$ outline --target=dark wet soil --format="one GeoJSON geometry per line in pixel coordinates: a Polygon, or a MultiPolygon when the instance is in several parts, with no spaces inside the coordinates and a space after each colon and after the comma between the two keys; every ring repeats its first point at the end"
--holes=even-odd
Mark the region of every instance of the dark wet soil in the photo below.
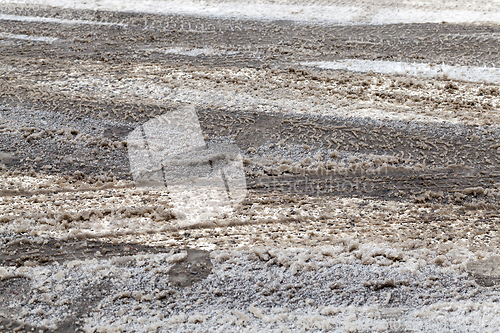
{"type": "Polygon", "coordinates": [[[208,252],[199,250],[189,249],[187,251],[187,258],[181,262],[175,264],[169,271],[169,280],[172,285],[176,287],[186,287],[191,285],[204,279],[211,273],[213,266],[208,252]]]}
{"type": "Polygon", "coordinates": [[[33,240],[24,238],[13,240],[0,248],[0,265],[5,266],[22,266],[28,264],[36,265],[51,264],[57,262],[61,264],[66,261],[75,260],[84,260],[96,258],[102,258],[118,256],[126,256],[149,253],[158,253],[165,252],[166,248],[136,244],[110,243],[95,241],[85,241],[74,240],[66,241],[51,239],[41,239],[33,240]]]}
{"type": "MultiPolygon", "coordinates": [[[[0,20],[0,32],[59,38],[52,44],[4,38],[0,50],[1,65],[12,66],[16,70],[6,71],[0,66],[0,166],[14,173],[28,174],[37,172],[74,177],[74,181],[97,175],[106,175],[106,180],[131,179],[126,140],[127,135],[140,124],[180,106],[178,101],[166,101],[160,105],[131,98],[114,100],[87,93],[75,94],[75,87],[57,86],[71,77],[77,81],[86,77],[72,77],[74,69],[113,81],[127,81],[138,67],[158,65],[168,69],[185,67],[194,72],[198,69],[256,69],[281,80],[279,88],[306,83],[312,87],[332,81],[348,89],[342,93],[350,102],[372,98],[382,102],[414,103],[419,107],[437,108],[444,107],[460,112],[473,109],[479,114],[493,110],[492,105],[461,99],[465,93],[447,81],[437,82],[444,87],[440,96],[419,97],[401,93],[401,87],[419,85],[412,80],[400,79],[389,93],[368,94],[369,79],[349,74],[305,69],[297,64],[306,61],[329,61],[348,58],[500,67],[499,42],[500,26],[436,24],[412,24],[368,26],[312,26],[286,21],[264,22],[182,16],[48,9],[21,14],[117,23],[117,25],[68,25],[0,20]],[[209,46],[225,56],[201,55],[197,57],[167,53],[166,49],[174,47],[204,48],[209,46]],[[41,89],[37,82],[52,82],[51,89],[41,89]]],[[[343,117],[294,115],[278,112],[218,107],[200,103],[197,110],[201,126],[209,141],[230,140],[237,144],[243,154],[248,186],[252,192],[270,200],[288,195],[347,197],[458,205],[464,208],[498,212],[500,201],[497,192],[500,182],[500,133],[495,124],[481,126],[365,119],[343,117]],[[324,165],[303,163],[304,158],[322,152],[324,165]],[[369,154],[392,157],[375,161],[366,158],[369,154]],[[337,166],[329,167],[327,162],[335,162],[337,166]],[[352,162],[346,163],[350,156],[356,157],[352,162]],[[273,164],[265,162],[275,157],[273,164]]],[[[166,252],[163,247],[84,240],[35,239],[15,237],[0,247],[0,266],[44,265],[68,261],[166,252]]],[[[213,271],[209,252],[187,248],[187,258],[175,264],[168,273],[168,280],[174,288],[186,288],[202,281],[213,271]]],[[[98,283],[86,286],[81,296],[71,301],[72,313],[55,332],[75,332],[81,327],[81,317],[113,288],[111,281],[104,279],[98,283]]],[[[32,290],[29,279],[15,276],[0,281],[0,301],[21,300],[32,290]]],[[[26,332],[46,330],[11,320],[15,315],[0,318],[0,332],[26,332]]],[[[39,193],[16,189],[6,182],[0,185],[0,197],[30,196],[39,193]]],[[[476,283],[483,287],[494,287],[500,283],[500,277],[473,274],[476,283]]],[[[442,215],[427,214],[417,217],[420,223],[454,222],[442,215]]],[[[498,87],[486,86],[478,92],[478,98],[499,96],[498,87]]],[[[242,89],[257,89],[252,83],[230,82],[242,89]]],[[[209,78],[226,84],[227,77],[209,78]]],[[[159,75],[150,81],[158,83],[164,78],[159,75]]],[[[308,90],[305,84],[298,90],[308,90]]]]}

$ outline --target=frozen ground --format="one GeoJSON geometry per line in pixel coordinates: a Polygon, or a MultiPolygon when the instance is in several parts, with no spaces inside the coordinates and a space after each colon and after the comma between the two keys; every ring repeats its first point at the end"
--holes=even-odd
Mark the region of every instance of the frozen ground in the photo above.
{"type": "MultiPolygon", "coordinates": [[[[404,2],[379,0],[365,1],[272,1],[221,1],[217,0],[205,1],[167,1],[163,0],[151,1],[141,1],[129,0],[125,2],[114,0],[99,0],[77,1],[55,0],[48,2],[44,0],[32,1],[36,8],[52,6],[62,8],[113,11],[128,11],[161,14],[175,14],[226,18],[270,20],[293,20],[306,23],[339,24],[386,24],[409,23],[440,23],[444,21],[448,23],[489,23],[498,24],[500,20],[500,2],[496,0],[487,2],[458,0],[437,2],[433,1],[420,1],[404,2]]],[[[26,3],[15,0],[3,0],[6,7],[26,3]]]]}
{"type": "Polygon", "coordinates": [[[403,5],[395,1],[278,2],[235,2],[101,1],[41,3],[37,6],[0,1],[0,331],[91,332],[495,332],[499,331],[500,261],[498,230],[500,199],[500,89],[499,85],[500,2],[417,1],[403,5]],[[241,154],[248,194],[232,211],[224,211],[195,222],[183,219],[166,188],[146,188],[134,183],[129,160],[129,134],[161,115],[170,115],[188,105],[195,109],[206,146],[236,144],[241,154]]]}
{"type": "Polygon", "coordinates": [[[306,66],[315,66],[326,69],[349,70],[363,72],[372,72],[384,74],[403,75],[416,77],[435,78],[449,79],[454,80],[472,82],[481,82],[493,84],[500,84],[500,70],[493,67],[480,67],[452,66],[440,64],[429,64],[396,62],[386,61],[371,61],[351,59],[349,60],[343,60],[335,62],[318,62],[302,63],[306,66]]]}

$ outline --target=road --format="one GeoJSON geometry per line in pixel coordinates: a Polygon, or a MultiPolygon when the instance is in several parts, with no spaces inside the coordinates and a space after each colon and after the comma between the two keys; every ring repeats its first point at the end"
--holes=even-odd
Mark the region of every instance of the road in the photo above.
{"type": "Polygon", "coordinates": [[[497,331],[500,294],[498,231],[500,199],[500,88],[498,79],[500,32],[497,3],[468,14],[473,22],[454,9],[424,1],[418,9],[388,2],[385,22],[373,7],[342,21],[333,7],[305,7],[299,2],[283,7],[255,7],[211,1],[203,7],[165,5],[165,12],[150,9],[159,4],[127,2],[121,9],[110,2],[96,4],[91,1],[71,6],[55,2],[52,6],[0,8],[0,331],[89,332],[257,332],[334,331],[338,332],[497,331]],[[234,209],[191,224],[179,215],[166,188],[145,188],[134,182],[130,159],[130,132],[187,105],[194,107],[206,145],[233,144],[239,148],[248,194],[234,209]],[[404,17],[405,9],[416,14],[404,17]],[[312,20],[309,11],[322,20],[312,20]]]}

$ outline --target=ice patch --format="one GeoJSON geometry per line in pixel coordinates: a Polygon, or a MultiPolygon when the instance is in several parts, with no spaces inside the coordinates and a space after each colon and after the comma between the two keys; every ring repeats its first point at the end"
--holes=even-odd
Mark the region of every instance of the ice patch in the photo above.
{"type": "Polygon", "coordinates": [[[221,50],[217,50],[210,48],[195,48],[189,49],[181,47],[174,47],[172,48],[163,49],[157,50],[153,50],[155,51],[164,52],[162,53],[169,54],[182,55],[194,57],[201,56],[214,56],[229,55],[233,55],[238,52],[229,52],[221,50]]]}
{"type": "Polygon", "coordinates": [[[455,10],[429,10],[407,9],[380,9],[368,17],[367,18],[367,23],[376,24],[416,23],[440,23],[444,22],[449,23],[471,23],[475,22],[490,23],[496,23],[500,22],[500,12],[490,11],[455,10]]]}
{"type": "Polygon", "coordinates": [[[215,55],[219,55],[221,54],[212,49],[206,48],[197,48],[189,50],[180,47],[176,47],[174,48],[169,48],[164,50],[164,53],[169,54],[173,54],[191,56],[208,55],[208,56],[215,55]]]}
{"type": "Polygon", "coordinates": [[[170,48],[162,49],[147,49],[147,51],[159,52],[162,53],[167,54],[180,55],[192,57],[205,56],[233,56],[238,54],[240,52],[232,51],[218,50],[211,48],[193,48],[175,47],[170,48]]]}
{"type": "Polygon", "coordinates": [[[129,134],[127,138],[131,171],[137,186],[159,189],[164,189],[168,186],[169,195],[175,208],[178,219],[185,219],[193,223],[198,223],[222,212],[231,212],[233,206],[242,201],[246,195],[246,184],[242,158],[236,145],[209,145],[205,142],[198,118],[194,107],[185,107],[150,120],[129,134]]]}
{"type": "Polygon", "coordinates": [[[125,11],[170,14],[179,14],[250,19],[275,20],[288,20],[336,24],[348,24],[352,23],[375,24],[414,23],[440,23],[444,21],[450,23],[462,23],[485,22],[496,23],[500,22],[500,12],[496,3],[488,7],[480,6],[468,7],[475,10],[464,10],[455,8],[468,8],[464,6],[439,6],[439,4],[407,4],[403,6],[397,3],[389,4],[385,2],[371,6],[361,3],[356,4],[339,2],[326,5],[322,3],[316,4],[296,2],[292,5],[267,2],[251,3],[240,3],[236,1],[229,2],[207,1],[200,2],[196,1],[131,1],[101,0],[75,1],[58,0],[50,2],[50,6],[78,9],[125,11]]]}
{"type": "Polygon", "coordinates": [[[26,16],[12,15],[2,14],[0,16],[0,20],[12,21],[31,22],[53,23],[62,24],[79,24],[98,25],[102,25],[109,26],[113,25],[122,26],[128,26],[125,24],[105,22],[100,22],[84,20],[59,19],[57,18],[48,17],[26,16]]]}
{"type": "Polygon", "coordinates": [[[353,59],[347,59],[330,62],[309,62],[301,63],[301,65],[318,67],[323,69],[346,70],[358,72],[372,72],[384,74],[401,75],[429,78],[444,78],[462,81],[471,82],[500,84],[500,68],[481,67],[453,66],[444,64],[438,65],[423,63],[414,63],[383,61],[377,61],[353,59]]]}

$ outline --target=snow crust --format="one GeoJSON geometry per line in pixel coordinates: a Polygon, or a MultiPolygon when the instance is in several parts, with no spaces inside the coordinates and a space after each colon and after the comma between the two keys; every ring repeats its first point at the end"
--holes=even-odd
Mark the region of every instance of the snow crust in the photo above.
{"type": "Polygon", "coordinates": [[[414,63],[386,61],[377,61],[354,59],[348,59],[339,61],[325,62],[307,62],[301,64],[307,66],[313,66],[325,69],[344,70],[359,72],[373,72],[382,74],[403,75],[426,78],[433,78],[450,79],[469,82],[500,84],[500,69],[491,67],[454,66],[443,64],[414,63]]]}

